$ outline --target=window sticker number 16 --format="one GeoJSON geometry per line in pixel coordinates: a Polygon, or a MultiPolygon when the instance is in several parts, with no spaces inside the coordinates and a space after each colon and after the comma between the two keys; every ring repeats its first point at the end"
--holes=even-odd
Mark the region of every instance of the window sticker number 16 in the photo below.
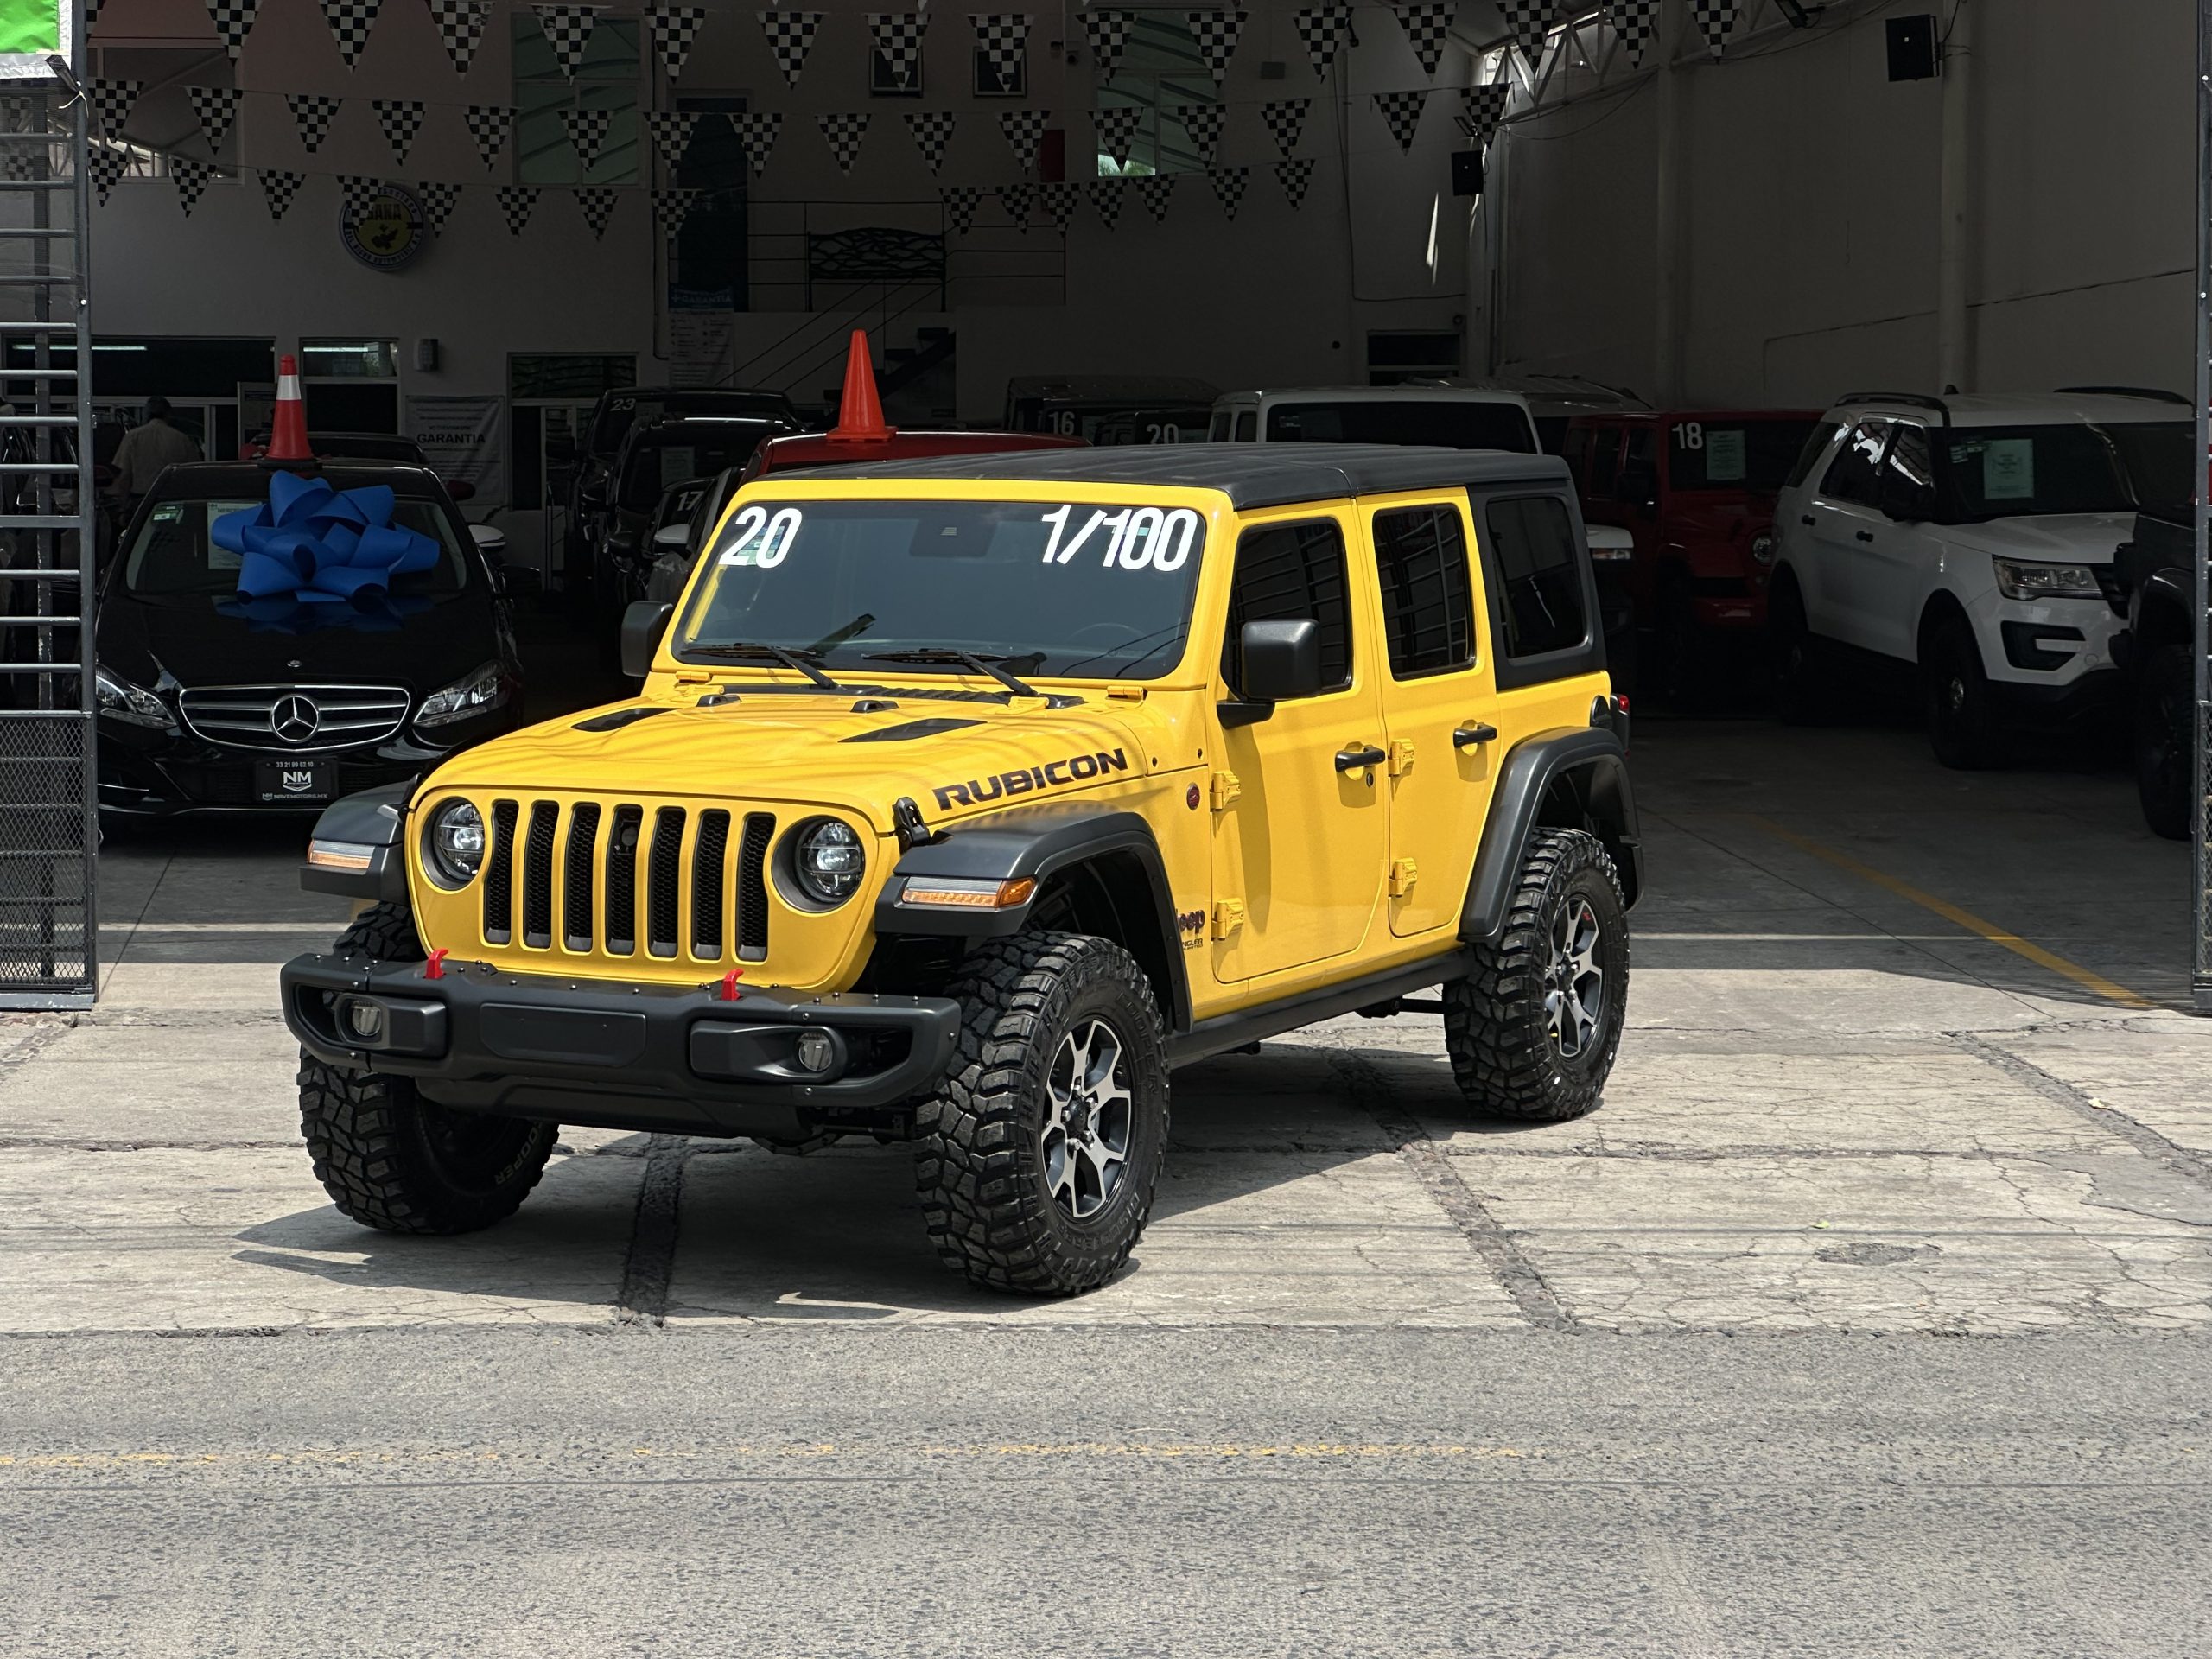
{"type": "Polygon", "coordinates": [[[1066,535],[1074,509],[1070,504],[1042,514],[1040,521],[1053,527],[1042,556],[1042,563],[1067,564],[1102,527],[1109,532],[1099,543],[1102,568],[1172,572],[1185,565],[1198,540],[1202,521],[1197,511],[1185,507],[1166,512],[1155,507],[1127,508],[1113,512],[1096,508],[1071,539],[1066,535]]]}
{"type": "Polygon", "coordinates": [[[750,505],[739,512],[732,524],[734,539],[718,560],[719,565],[772,569],[784,562],[801,526],[803,515],[798,508],[785,507],[771,515],[764,507],[750,505]]]}

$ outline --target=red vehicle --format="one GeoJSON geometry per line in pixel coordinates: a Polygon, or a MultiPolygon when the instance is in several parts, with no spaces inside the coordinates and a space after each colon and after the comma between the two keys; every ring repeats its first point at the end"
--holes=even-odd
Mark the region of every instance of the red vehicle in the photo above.
{"type": "Polygon", "coordinates": [[[1576,416],[1569,425],[1562,454],[1579,482],[1586,521],[1625,527],[1636,541],[1627,582],[1639,631],[1650,636],[1651,653],[1642,672],[1645,686],[1662,694],[1683,692],[1693,670],[1723,637],[1754,639],[1764,623],[1766,584],[1773,555],[1771,529],[1777,494],[1820,417],[1816,410],[1614,411],[1576,416]]]}

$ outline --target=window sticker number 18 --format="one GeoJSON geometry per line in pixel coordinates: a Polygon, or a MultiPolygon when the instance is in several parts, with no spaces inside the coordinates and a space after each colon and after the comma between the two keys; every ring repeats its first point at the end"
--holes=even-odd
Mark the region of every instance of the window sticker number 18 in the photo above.
{"type": "Polygon", "coordinates": [[[1193,509],[1125,508],[1115,512],[1096,508],[1071,538],[1066,536],[1075,507],[1066,504],[1041,515],[1041,522],[1053,526],[1040,562],[1067,565],[1102,528],[1109,533],[1099,540],[1102,568],[1172,572],[1183,567],[1198,543],[1202,522],[1193,509]]]}
{"type": "Polygon", "coordinates": [[[801,526],[804,516],[797,507],[785,507],[771,515],[766,508],[748,505],[736,515],[732,526],[734,538],[717,562],[721,567],[737,566],[772,569],[784,562],[801,526]]]}

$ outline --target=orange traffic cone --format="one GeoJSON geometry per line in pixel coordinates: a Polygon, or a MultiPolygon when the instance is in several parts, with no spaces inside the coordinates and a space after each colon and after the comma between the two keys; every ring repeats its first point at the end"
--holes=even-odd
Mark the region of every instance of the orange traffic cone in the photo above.
{"type": "Polygon", "coordinates": [[[843,385],[838,423],[825,435],[831,441],[858,442],[880,442],[892,436],[894,430],[886,424],[873,371],[872,358],[865,329],[853,329],[849,346],[847,373],[843,385]]]}
{"type": "Polygon", "coordinates": [[[288,353],[280,359],[278,382],[270,436],[264,459],[271,462],[309,461],[315,459],[308,440],[296,359],[288,353]]]}

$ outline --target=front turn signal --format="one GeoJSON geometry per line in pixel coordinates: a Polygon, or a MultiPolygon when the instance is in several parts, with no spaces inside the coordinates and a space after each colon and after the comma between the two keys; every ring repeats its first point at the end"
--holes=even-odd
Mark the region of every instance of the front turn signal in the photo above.
{"type": "Polygon", "coordinates": [[[1035,879],[1025,877],[997,881],[957,879],[907,878],[898,902],[902,906],[990,910],[1015,908],[1029,901],[1037,889],[1035,879]]]}

